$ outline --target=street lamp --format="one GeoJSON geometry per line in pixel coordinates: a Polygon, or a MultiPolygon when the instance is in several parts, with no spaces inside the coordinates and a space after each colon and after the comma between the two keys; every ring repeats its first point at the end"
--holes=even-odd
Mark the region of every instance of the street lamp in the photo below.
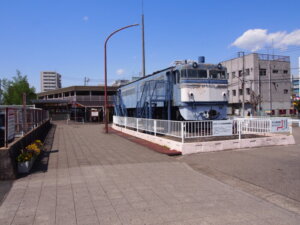
{"type": "Polygon", "coordinates": [[[105,98],[104,117],[105,123],[105,132],[108,133],[108,121],[107,114],[108,108],[107,91],[107,49],[107,43],[110,38],[116,33],[120,31],[134,26],[138,26],[140,24],[132,24],[134,25],[129,25],[121,28],[113,32],[106,38],[104,46],[104,78],[105,84],[104,88],[105,98]]]}

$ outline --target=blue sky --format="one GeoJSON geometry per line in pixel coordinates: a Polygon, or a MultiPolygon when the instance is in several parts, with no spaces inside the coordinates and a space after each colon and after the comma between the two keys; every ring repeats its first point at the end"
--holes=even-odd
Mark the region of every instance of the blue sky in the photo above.
{"type": "MultiPolygon", "coordinates": [[[[106,36],[116,29],[131,24],[140,23],[141,7],[141,0],[0,0],[0,78],[10,78],[15,75],[16,68],[27,75],[31,84],[39,91],[40,84],[39,72],[45,70],[54,70],[62,74],[62,86],[82,85],[85,76],[90,78],[90,85],[96,85],[103,82],[103,47],[106,36]]],[[[216,63],[237,56],[237,51],[244,50],[248,52],[255,50],[266,53],[271,51],[265,48],[271,46],[270,39],[273,43],[275,54],[290,55],[292,60],[292,69],[298,67],[297,58],[300,54],[300,1],[255,0],[247,1],[220,1],[212,0],[208,1],[196,0],[174,1],[168,0],[144,0],[146,52],[146,68],[147,74],[168,67],[174,60],[189,59],[196,60],[198,56],[204,55],[207,62],[216,63]]],[[[134,27],[117,33],[109,42],[108,49],[108,81],[111,82],[116,79],[128,79],[132,76],[141,73],[141,32],[140,27],[134,27]]],[[[298,72],[294,69],[293,74],[298,72]]]]}

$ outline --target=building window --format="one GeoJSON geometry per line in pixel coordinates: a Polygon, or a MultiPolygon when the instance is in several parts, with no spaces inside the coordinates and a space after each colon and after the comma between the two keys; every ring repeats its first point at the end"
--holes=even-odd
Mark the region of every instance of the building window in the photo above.
{"type": "Polygon", "coordinates": [[[279,111],[280,116],[281,115],[285,115],[286,113],[286,109],[282,109],[280,110],[279,111]]]}
{"type": "Polygon", "coordinates": [[[259,71],[259,75],[262,76],[266,76],[266,69],[260,69],[259,71]]]}
{"type": "Polygon", "coordinates": [[[236,90],[232,90],[232,95],[235,96],[236,96],[236,90]]]}
{"type": "Polygon", "coordinates": [[[239,72],[239,76],[240,78],[243,74],[243,71],[241,70],[237,71],[239,72]]]}
{"type": "Polygon", "coordinates": [[[228,76],[230,76],[228,72],[227,75],[227,79],[231,78],[228,76]]]}
{"type": "Polygon", "coordinates": [[[250,75],[250,69],[246,69],[245,71],[245,75],[250,75]]]}
{"type": "Polygon", "coordinates": [[[279,71],[277,70],[273,70],[274,75],[275,74],[278,74],[279,71]]]}
{"type": "Polygon", "coordinates": [[[239,95],[243,95],[243,89],[239,89],[239,95]]]}
{"type": "Polygon", "coordinates": [[[288,89],[284,89],[284,94],[288,94],[288,89]]]}
{"type": "Polygon", "coordinates": [[[235,72],[232,72],[232,78],[236,77],[235,76],[235,72]]]}
{"type": "Polygon", "coordinates": [[[247,95],[250,95],[250,88],[246,88],[246,91],[247,95]]]}
{"type": "Polygon", "coordinates": [[[288,70],[283,70],[284,75],[285,74],[288,74],[288,70]]]}

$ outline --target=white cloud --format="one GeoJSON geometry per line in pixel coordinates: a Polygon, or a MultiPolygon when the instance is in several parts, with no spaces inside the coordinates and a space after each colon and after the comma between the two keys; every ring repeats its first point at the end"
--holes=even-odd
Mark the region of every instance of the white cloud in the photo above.
{"type": "Polygon", "coordinates": [[[119,69],[116,71],[117,75],[123,75],[125,71],[124,69],[119,69]]]}
{"type": "Polygon", "coordinates": [[[87,16],[85,16],[82,18],[84,22],[87,22],[89,19],[89,17],[87,16]]]}
{"type": "Polygon", "coordinates": [[[281,31],[272,33],[268,33],[268,29],[250,29],[245,32],[232,43],[231,45],[240,48],[252,51],[256,51],[268,46],[272,46],[272,44],[274,48],[286,49],[288,46],[300,46],[300,29],[294,31],[290,33],[289,33],[285,31],[281,31]]]}

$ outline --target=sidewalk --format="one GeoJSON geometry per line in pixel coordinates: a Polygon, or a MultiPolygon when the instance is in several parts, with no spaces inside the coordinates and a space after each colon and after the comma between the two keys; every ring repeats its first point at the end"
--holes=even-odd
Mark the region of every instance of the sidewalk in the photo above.
{"type": "Polygon", "coordinates": [[[13,224],[34,225],[52,224],[67,225],[94,225],[98,224],[115,225],[124,224],[128,225],[157,224],[165,225],[174,224],[182,225],[221,224],[299,224],[300,216],[283,209],[197,172],[183,162],[178,162],[173,158],[153,151],[114,134],[104,134],[102,125],[70,125],[58,124],[56,130],[47,172],[39,171],[15,181],[9,193],[0,208],[0,224],[7,225],[13,224]]]}

